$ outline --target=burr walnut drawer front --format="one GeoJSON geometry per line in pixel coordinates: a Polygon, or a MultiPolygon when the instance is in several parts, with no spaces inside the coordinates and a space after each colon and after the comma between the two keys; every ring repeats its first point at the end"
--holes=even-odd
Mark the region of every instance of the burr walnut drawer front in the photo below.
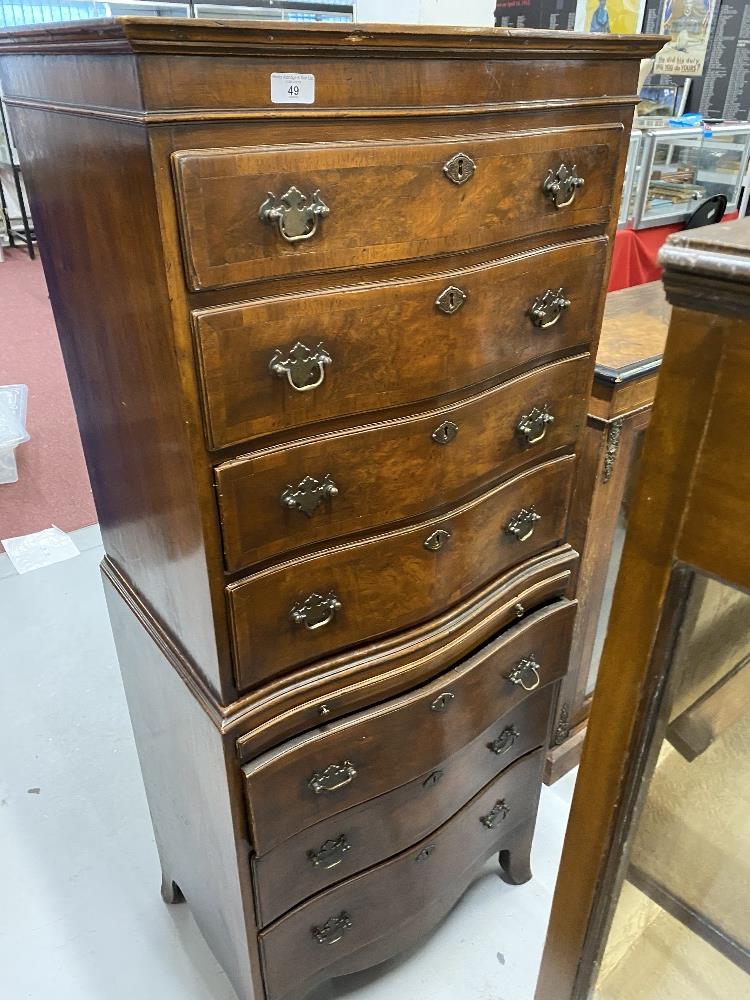
{"type": "MultiPolygon", "coordinates": [[[[253,856],[254,885],[259,918],[263,927],[303,900],[402,851],[440,826],[493,778],[520,757],[546,744],[554,685],[547,685],[526,698],[451,756],[397,788],[325,820],[291,837],[263,856],[253,856]]],[[[418,709],[413,742],[433,738],[418,709]]],[[[409,698],[405,698],[402,710],[408,712],[409,698]]],[[[423,714],[424,701],[418,696],[423,714]]]]}
{"type": "Polygon", "coordinates": [[[252,687],[330,653],[419,624],[449,609],[512,566],[557,544],[565,537],[570,490],[575,459],[566,455],[539,466],[438,517],[359,542],[353,542],[271,568],[227,587],[238,687],[252,687]]]}
{"type": "Polygon", "coordinates": [[[320,980],[348,973],[389,957],[411,942],[415,932],[436,923],[462,894],[474,874],[491,854],[513,848],[514,835],[534,820],[538,799],[543,751],[536,751],[515,762],[437,831],[395,857],[320,894],[288,913],[259,935],[267,988],[272,997],[294,1000],[304,996],[320,980]]]}
{"type": "Polygon", "coordinates": [[[562,599],[505,632],[447,673],[415,691],[284,744],[244,767],[254,850],[260,857],[298,832],[408,782],[434,768],[479,735],[533,691],[561,677],[567,668],[568,645],[577,603],[562,599]]]}
{"type": "Polygon", "coordinates": [[[585,225],[603,225],[610,219],[624,127],[619,123],[464,136],[460,138],[324,142],[179,151],[172,155],[188,281],[193,290],[232,285],[271,277],[408,260],[496,244],[503,241],[585,225]]]}
{"type": "Polygon", "coordinates": [[[575,444],[585,417],[591,380],[590,354],[582,354],[537,369],[494,388],[440,408],[313,437],[263,450],[217,466],[216,475],[226,566],[231,572],[287,552],[418,516],[461,499],[491,484],[520,466],[575,444]]]}
{"type": "Polygon", "coordinates": [[[270,297],[236,305],[194,311],[193,322],[209,447],[220,448],[283,430],[415,402],[474,385],[547,356],[591,343],[608,247],[605,236],[537,250],[433,275],[270,297]]]}

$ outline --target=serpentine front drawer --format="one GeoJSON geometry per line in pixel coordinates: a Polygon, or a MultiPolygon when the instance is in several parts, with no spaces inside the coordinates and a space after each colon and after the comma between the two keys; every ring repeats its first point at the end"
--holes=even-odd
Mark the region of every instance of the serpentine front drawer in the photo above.
{"type": "Polygon", "coordinates": [[[560,678],[567,668],[568,642],[577,604],[564,599],[538,611],[490,642],[450,671],[417,690],[281,745],[244,767],[254,852],[260,857],[293,835],[360,803],[368,801],[435,768],[523,700],[528,692],[560,678]]]}
{"type": "MultiPolygon", "coordinates": [[[[260,924],[265,926],[305,899],[409,847],[445,822],[485,785],[516,760],[546,743],[552,697],[556,688],[549,684],[532,693],[477,736],[467,735],[467,745],[395,789],[327,819],[292,836],[263,856],[253,856],[253,882],[260,924]]],[[[402,752],[409,757],[413,743],[433,738],[421,712],[416,712],[414,742],[402,752]]]]}
{"type": "Polygon", "coordinates": [[[520,829],[534,825],[543,757],[542,750],[526,755],[502,773],[441,828],[397,856],[306,901],[259,934],[266,982],[275,1000],[299,1000],[320,980],[346,974],[382,961],[409,946],[416,937],[436,924],[459,898],[486,858],[511,846],[520,829]]]}
{"type": "Polygon", "coordinates": [[[587,225],[606,225],[612,214],[623,128],[620,123],[473,135],[441,140],[430,139],[343,141],[183,150],[172,154],[184,254],[189,286],[195,290],[246,283],[266,278],[408,260],[488,246],[513,239],[587,225]]]}
{"type": "Polygon", "coordinates": [[[557,544],[565,536],[575,457],[564,455],[519,475],[475,499],[436,518],[356,542],[329,548],[321,553],[280,564],[229,585],[227,589],[238,689],[252,688],[328,654],[430,620],[478,590],[507,569],[557,544]]]}
{"type": "Polygon", "coordinates": [[[586,353],[553,363],[451,405],[311,437],[265,449],[217,466],[216,477],[226,568],[235,571],[279,555],[419,516],[468,496],[521,468],[575,444],[585,417],[591,380],[590,355],[586,353]]]}
{"type": "Polygon", "coordinates": [[[607,238],[597,236],[430,275],[279,295],[233,305],[196,310],[192,316],[208,444],[214,450],[278,432],[370,411],[411,404],[499,377],[503,372],[592,343],[607,251],[607,238]]]}

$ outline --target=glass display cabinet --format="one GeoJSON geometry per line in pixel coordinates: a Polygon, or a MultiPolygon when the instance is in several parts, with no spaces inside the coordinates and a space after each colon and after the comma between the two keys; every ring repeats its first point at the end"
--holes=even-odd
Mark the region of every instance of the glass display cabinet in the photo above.
{"type": "Polygon", "coordinates": [[[555,894],[536,1000],[738,1000],[750,997],[750,543],[746,527],[750,493],[750,393],[750,219],[673,234],[660,253],[667,296],[674,309],[626,538],[555,894]]]}
{"type": "Polygon", "coordinates": [[[635,198],[638,188],[638,183],[640,172],[641,132],[637,129],[633,129],[630,137],[618,221],[618,228],[625,228],[634,217],[635,198]]]}
{"type": "Polygon", "coordinates": [[[638,229],[680,222],[688,217],[707,198],[721,193],[727,197],[727,212],[737,210],[750,137],[750,126],[747,122],[712,126],[710,130],[701,127],[687,128],[666,127],[644,130],[642,134],[643,151],[641,175],[634,207],[634,228],[638,229]]]}

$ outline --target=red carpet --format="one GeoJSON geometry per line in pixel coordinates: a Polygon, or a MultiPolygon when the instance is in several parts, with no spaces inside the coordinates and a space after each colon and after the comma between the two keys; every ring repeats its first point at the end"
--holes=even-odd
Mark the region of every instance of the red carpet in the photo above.
{"type": "Polygon", "coordinates": [[[30,261],[25,251],[5,249],[5,261],[0,262],[0,384],[26,383],[29,387],[27,426],[32,438],[17,449],[19,480],[16,484],[0,484],[0,538],[27,534],[55,525],[68,532],[95,522],[96,516],[73,407],[40,260],[30,261]]]}

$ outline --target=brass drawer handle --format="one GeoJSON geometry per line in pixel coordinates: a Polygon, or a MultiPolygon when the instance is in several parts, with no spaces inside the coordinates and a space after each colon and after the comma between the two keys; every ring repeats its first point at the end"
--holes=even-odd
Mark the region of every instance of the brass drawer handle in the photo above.
{"type": "Polygon", "coordinates": [[[528,314],[534,326],[541,329],[545,329],[555,325],[559,320],[564,310],[570,307],[571,301],[565,297],[562,286],[556,291],[549,289],[542,295],[537,297],[532,304],[528,314]]]}
{"type": "Polygon", "coordinates": [[[430,709],[435,712],[442,712],[446,711],[451,702],[455,700],[455,696],[452,692],[448,691],[442,693],[434,700],[430,706],[430,709]]]}
{"type": "Polygon", "coordinates": [[[314,772],[307,782],[308,788],[317,795],[328,792],[333,792],[351,783],[358,773],[350,761],[346,760],[339,763],[334,763],[329,765],[321,771],[314,772]]]}
{"type": "Polygon", "coordinates": [[[578,189],[584,185],[584,178],[578,176],[575,163],[570,169],[565,163],[561,163],[555,172],[550,168],[542,186],[543,192],[553,203],[558,210],[570,205],[574,200],[578,189]]]}
{"type": "Polygon", "coordinates": [[[308,850],[307,856],[313,866],[328,870],[336,867],[342,862],[344,854],[350,850],[351,846],[345,834],[341,834],[337,838],[327,840],[316,850],[308,850]]]}
{"type": "Polygon", "coordinates": [[[443,421],[435,430],[432,434],[432,439],[439,444],[447,444],[455,439],[459,430],[458,425],[451,421],[443,421]]]}
{"type": "Polygon", "coordinates": [[[459,152],[449,159],[443,166],[443,172],[448,179],[459,186],[469,181],[473,176],[476,170],[476,164],[470,156],[462,152],[459,152]]]}
{"type": "Polygon", "coordinates": [[[352,921],[349,915],[346,911],[342,911],[338,917],[334,916],[328,919],[325,924],[320,927],[313,927],[311,930],[312,935],[321,945],[333,945],[340,941],[344,935],[352,926],[352,921]]]}
{"type": "Polygon", "coordinates": [[[321,481],[309,476],[304,477],[296,487],[288,485],[281,495],[280,499],[282,504],[291,509],[299,510],[309,518],[313,515],[317,508],[325,499],[337,496],[339,491],[329,474],[325,474],[321,481]]]}
{"type": "Polygon", "coordinates": [[[506,804],[505,800],[502,799],[497,802],[486,816],[480,817],[480,821],[487,829],[493,829],[496,825],[507,817],[510,811],[510,807],[506,804]]]}
{"type": "Polygon", "coordinates": [[[293,185],[278,199],[271,191],[259,209],[259,217],[262,222],[272,225],[276,222],[280,234],[286,242],[293,243],[310,239],[316,234],[319,220],[329,215],[330,210],[320,197],[320,190],[315,190],[309,198],[293,185]]]}
{"type": "Polygon", "coordinates": [[[520,685],[525,691],[532,691],[539,687],[541,680],[539,673],[540,665],[535,659],[534,654],[529,654],[528,656],[521,659],[508,675],[508,680],[515,685],[520,685]]]}
{"type": "Polygon", "coordinates": [[[443,312],[448,315],[452,315],[458,311],[464,304],[468,296],[462,289],[454,285],[450,285],[438,296],[435,302],[436,306],[443,312]]]}
{"type": "Polygon", "coordinates": [[[541,516],[536,510],[534,504],[527,508],[522,508],[511,518],[506,527],[505,533],[515,537],[518,541],[523,542],[527,540],[533,535],[536,523],[541,520],[541,516]]]}
{"type": "Polygon", "coordinates": [[[325,598],[314,592],[303,602],[295,604],[290,611],[289,617],[296,624],[303,624],[307,630],[316,630],[329,624],[334,618],[337,611],[343,606],[332,590],[325,598]]]}
{"type": "Polygon", "coordinates": [[[500,756],[509,752],[520,737],[520,733],[514,724],[503,729],[501,733],[494,740],[487,744],[488,749],[494,754],[500,756]]]}
{"type": "Polygon", "coordinates": [[[425,548],[431,551],[439,551],[452,536],[450,531],[446,529],[438,529],[426,538],[423,544],[425,548]]]}
{"type": "Polygon", "coordinates": [[[517,426],[517,430],[520,436],[525,439],[525,443],[530,445],[538,443],[545,437],[548,425],[554,422],[554,417],[549,409],[549,404],[545,403],[541,409],[534,406],[529,413],[522,416],[517,426]]]}
{"type": "Polygon", "coordinates": [[[325,377],[325,366],[332,364],[332,358],[320,342],[315,351],[311,351],[304,343],[296,342],[286,358],[280,349],[275,350],[269,363],[269,371],[280,378],[286,378],[292,389],[299,392],[311,391],[321,385],[325,377]]]}

